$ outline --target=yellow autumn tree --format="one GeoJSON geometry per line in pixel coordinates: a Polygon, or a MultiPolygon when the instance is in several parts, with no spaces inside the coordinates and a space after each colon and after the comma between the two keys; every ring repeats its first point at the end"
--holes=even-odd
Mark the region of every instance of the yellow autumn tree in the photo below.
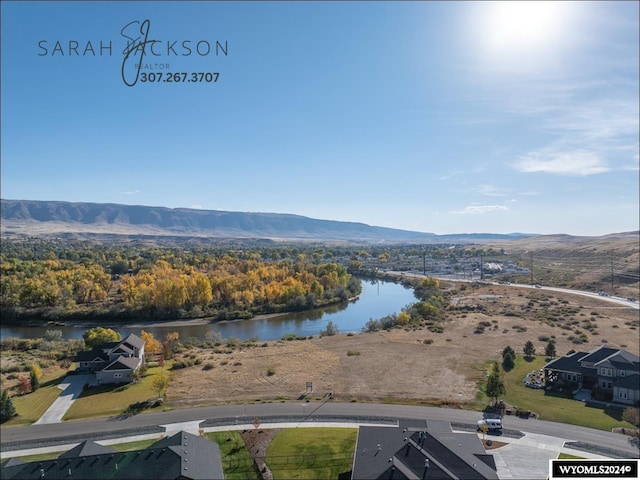
{"type": "Polygon", "coordinates": [[[162,347],[161,342],[154,338],[152,333],[142,330],[140,334],[140,338],[145,342],[145,352],[152,354],[158,353],[162,352],[162,347]]]}

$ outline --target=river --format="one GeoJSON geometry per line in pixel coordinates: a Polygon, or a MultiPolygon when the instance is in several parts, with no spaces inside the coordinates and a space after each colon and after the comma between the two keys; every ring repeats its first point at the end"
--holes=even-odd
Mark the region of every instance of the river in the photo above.
{"type": "MultiPolygon", "coordinates": [[[[206,338],[207,332],[213,331],[221,334],[224,339],[235,338],[242,340],[256,338],[263,341],[279,339],[286,335],[309,336],[318,335],[330,321],[337,325],[340,333],[360,332],[363,326],[372,318],[377,319],[389,314],[399,313],[403,307],[416,301],[412,289],[408,289],[401,285],[389,282],[362,280],[362,292],[358,299],[340,305],[307,311],[243,320],[204,322],[188,321],[170,322],[170,325],[157,322],[130,323],[125,326],[107,325],[120,333],[123,337],[130,333],[139,334],[142,329],[151,332],[155,338],[163,339],[168,332],[178,332],[183,341],[189,337],[206,338]]],[[[0,330],[0,338],[14,337],[19,338],[36,338],[44,336],[46,330],[61,330],[65,339],[80,338],[88,327],[62,326],[29,326],[1,325],[0,330]]]]}

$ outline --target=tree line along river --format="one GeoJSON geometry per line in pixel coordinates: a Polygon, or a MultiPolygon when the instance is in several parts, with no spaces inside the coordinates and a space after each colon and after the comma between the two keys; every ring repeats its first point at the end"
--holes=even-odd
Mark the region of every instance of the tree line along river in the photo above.
{"type": "MultiPolygon", "coordinates": [[[[189,321],[129,323],[125,325],[107,325],[120,333],[123,337],[130,333],[140,334],[140,330],[150,331],[156,338],[163,338],[167,332],[178,332],[182,340],[191,337],[206,338],[209,331],[218,333],[224,338],[236,338],[242,341],[253,337],[263,341],[280,339],[290,333],[300,337],[317,335],[326,328],[330,321],[337,325],[339,333],[360,332],[363,326],[371,319],[378,319],[390,314],[398,313],[407,305],[416,301],[413,290],[391,282],[362,280],[362,291],[358,299],[338,305],[306,311],[268,316],[262,316],[247,320],[200,322],[189,321]]],[[[90,326],[56,325],[27,326],[7,325],[0,326],[0,338],[34,338],[43,337],[47,330],[61,330],[65,339],[80,338],[89,327],[90,326]]]]}

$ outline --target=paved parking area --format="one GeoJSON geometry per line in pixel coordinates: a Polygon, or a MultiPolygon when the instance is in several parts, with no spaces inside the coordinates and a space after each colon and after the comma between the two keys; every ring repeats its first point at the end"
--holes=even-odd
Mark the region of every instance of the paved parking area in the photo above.
{"type": "Polygon", "coordinates": [[[85,384],[95,382],[95,375],[68,375],[58,387],[64,391],[60,395],[49,408],[35,424],[40,424],[61,423],[64,415],[74,402],[79,396],[85,384]]]}

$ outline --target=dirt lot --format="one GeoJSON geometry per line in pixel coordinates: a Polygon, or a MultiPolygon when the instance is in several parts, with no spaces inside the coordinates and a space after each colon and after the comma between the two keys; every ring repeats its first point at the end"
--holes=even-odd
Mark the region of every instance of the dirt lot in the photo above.
{"type": "Polygon", "coordinates": [[[503,286],[462,287],[451,285],[452,308],[441,325],[444,330],[440,334],[423,328],[334,336],[301,340],[267,342],[250,346],[244,345],[217,354],[211,349],[189,350],[186,354],[202,359],[200,365],[176,371],[167,393],[167,402],[176,406],[245,401],[292,400],[302,398],[319,399],[332,391],[337,400],[379,401],[393,398],[404,401],[456,404],[474,401],[477,390],[476,382],[482,375],[484,363],[492,359],[499,360],[504,347],[510,345],[519,355],[526,341],[532,340],[538,354],[542,354],[549,338],[555,338],[558,355],[564,355],[570,350],[587,351],[603,344],[624,348],[636,354],[640,352],[638,334],[639,312],[594,298],[503,286]],[[306,382],[312,382],[313,392],[306,391],[306,382]]]}

